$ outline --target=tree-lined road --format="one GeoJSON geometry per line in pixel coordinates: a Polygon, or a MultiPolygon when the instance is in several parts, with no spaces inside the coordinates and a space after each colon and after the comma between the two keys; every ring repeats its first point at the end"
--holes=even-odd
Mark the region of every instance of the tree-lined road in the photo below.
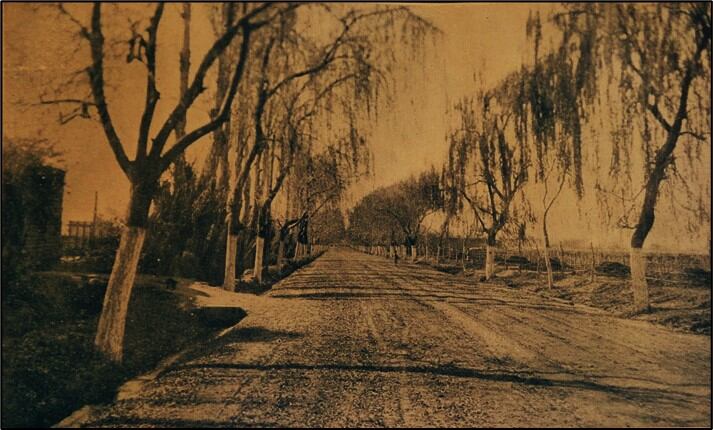
{"type": "Polygon", "coordinates": [[[616,318],[594,309],[540,299],[512,289],[482,284],[404,262],[395,267],[392,261],[346,249],[330,249],[319,259],[276,285],[267,296],[245,301],[250,314],[228,334],[163,372],[159,378],[146,383],[136,395],[113,403],[86,425],[98,426],[582,426],[681,426],[685,425],[710,426],[710,337],[679,333],[644,322],[616,318]]]}

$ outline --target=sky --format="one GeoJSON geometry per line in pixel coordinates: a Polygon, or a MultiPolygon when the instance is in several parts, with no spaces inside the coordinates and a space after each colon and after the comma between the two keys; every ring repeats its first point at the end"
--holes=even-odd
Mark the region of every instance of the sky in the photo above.
{"type": "Polygon", "coordinates": [[[405,79],[409,84],[404,90],[398,92],[394,101],[395,109],[378,124],[373,138],[375,155],[374,176],[364,188],[375,187],[396,182],[409,174],[419,173],[432,165],[439,166],[443,163],[447,152],[446,134],[448,130],[446,107],[462,96],[470,94],[476,89],[474,75],[478,70],[490,78],[493,83],[519,67],[526,50],[525,23],[533,5],[519,4],[500,5],[492,4],[426,4],[412,6],[412,10],[437,25],[444,32],[435,47],[428,50],[423,64],[414,64],[412,74],[405,79]]]}
{"type": "MultiPolygon", "coordinates": [[[[556,6],[548,4],[455,4],[441,3],[410,5],[412,10],[432,22],[443,31],[442,36],[426,50],[423,60],[401,65],[398,88],[393,91],[390,106],[375,125],[369,141],[373,159],[373,174],[351,188],[349,204],[377,187],[391,184],[434,166],[438,169],[445,160],[447,145],[445,137],[449,126],[447,107],[463,96],[475,92],[475,73],[485,76],[486,84],[493,84],[518,68],[529,54],[525,31],[528,14],[536,10],[544,13],[556,6]]],[[[50,7],[15,3],[3,5],[3,134],[13,137],[44,137],[54,142],[63,154],[62,166],[67,170],[64,201],[63,222],[92,219],[95,191],[99,191],[99,212],[105,216],[123,217],[129,194],[128,181],[117,165],[98,123],[78,119],[60,126],[57,109],[35,106],[41,94],[76,70],[79,64],[86,64],[87,51],[80,49],[75,52],[77,41],[72,35],[72,24],[50,7]],[[36,31],[41,25],[47,31],[36,31]],[[45,26],[49,19],[54,25],[45,26]]],[[[107,81],[114,85],[107,90],[111,112],[130,157],[143,102],[145,88],[141,65],[133,63],[118,70],[107,70],[107,81]]],[[[555,208],[561,215],[551,228],[554,234],[569,238],[610,235],[607,239],[623,244],[627,242],[629,232],[598,229],[595,233],[590,232],[592,221],[583,219],[590,210],[576,206],[574,195],[565,193],[555,208]]],[[[177,58],[182,29],[178,24],[179,4],[168,4],[159,36],[159,44],[162,48],[158,60],[159,89],[176,86],[177,58]]],[[[205,12],[195,5],[192,27],[192,47],[194,58],[200,58],[213,34],[205,12]]],[[[189,160],[200,160],[210,147],[210,137],[195,144],[188,153],[189,160]]],[[[164,118],[176,96],[163,89],[156,118],[164,118]]],[[[189,125],[205,121],[211,100],[200,103],[189,118],[189,125]]],[[[674,247],[665,226],[655,225],[650,240],[674,247]]],[[[85,4],[66,7],[78,20],[86,20],[89,9],[85,4]]],[[[691,239],[692,248],[707,249],[708,243],[705,236],[691,239]]],[[[119,9],[105,7],[112,13],[121,13],[119,9]]],[[[117,19],[124,27],[126,21],[117,19]]]]}

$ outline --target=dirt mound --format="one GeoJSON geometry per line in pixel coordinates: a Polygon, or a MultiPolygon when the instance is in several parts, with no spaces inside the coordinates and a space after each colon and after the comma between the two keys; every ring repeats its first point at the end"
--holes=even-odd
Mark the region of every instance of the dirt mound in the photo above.
{"type": "Polygon", "coordinates": [[[688,280],[697,284],[703,284],[709,286],[711,283],[711,272],[703,269],[690,267],[684,270],[685,275],[688,280]]]}
{"type": "Polygon", "coordinates": [[[439,264],[440,265],[435,265],[434,268],[439,271],[445,273],[452,274],[452,275],[460,273],[462,271],[462,267],[457,265],[453,265],[439,264]]]}
{"type": "Polygon", "coordinates": [[[550,263],[554,271],[560,271],[564,269],[568,269],[571,267],[565,263],[561,262],[559,259],[555,258],[550,258],[550,263]]]}
{"type": "Polygon", "coordinates": [[[614,276],[625,277],[630,275],[630,269],[627,265],[617,262],[606,261],[600,264],[595,268],[598,273],[614,276]]]}
{"type": "Polygon", "coordinates": [[[531,263],[526,257],[517,255],[513,255],[506,258],[505,259],[501,258],[496,258],[496,261],[507,265],[522,266],[524,267],[530,265],[531,263]]]}

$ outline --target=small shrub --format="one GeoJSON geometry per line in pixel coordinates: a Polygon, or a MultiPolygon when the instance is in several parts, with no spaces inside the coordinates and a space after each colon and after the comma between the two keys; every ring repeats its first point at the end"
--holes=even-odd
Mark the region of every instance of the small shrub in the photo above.
{"type": "Polygon", "coordinates": [[[184,348],[188,345],[207,338],[215,329],[212,324],[205,324],[191,310],[184,298],[166,291],[162,283],[138,282],[132,294],[127,321],[123,366],[114,365],[94,352],[93,342],[107,281],[67,275],[43,274],[30,276],[8,290],[3,289],[2,314],[2,427],[46,427],[54,424],[84,404],[95,404],[111,401],[118,386],[128,378],[151,369],[163,358],[184,348]]]}
{"type": "Polygon", "coordinates": [[[595,269],[598,273],[606,274],[606,275],[622,277],[626,277],[630,275],[630,269],[627,265],[617,262],[613,262],[607,261],[598,265],[595,269]]]}
{"type": "Polygon", "coordinates": [[[707,286],[711,285],[711,272],[700,268],[690,267],[684,269],[684,273],[687,279],[692,282],[698,284],[703,284],[707,286]]]}

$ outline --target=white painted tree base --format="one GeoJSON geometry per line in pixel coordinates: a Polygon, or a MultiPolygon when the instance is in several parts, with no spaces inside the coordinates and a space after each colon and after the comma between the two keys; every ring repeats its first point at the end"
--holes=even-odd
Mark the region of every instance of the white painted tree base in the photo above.
{"type": "Polygon", "coordinates": [[[238,243],[238,235],[228,234],[226,242],[226,251],[225,264],[223,288],[224,290],[232,292],[235,290],[236,272],[236,266],[238,243]]]}
{"type": "Polygon", "coordinates": [[[553,280],[553,271],[552,266],[549,255],[549,247],[545,245],[544,250],[544,255],[547,274],[547,284],[548,288],[553,288],[554,281],[553,280]]]}
{"type": "Polygon", "coordinates": [[[634,299],[634,312],[644,312],[649,310],[649,300],[648,287],[646,279],[646,256],[640,248],[630,248],[631,285],[634,299]]]}
{"type": "Polygon", "coordinates": [[[99,321],[95,342],[96,349],[104,354],[111,360],[118,363],[122,361],[126,318],[132,289],[134,285],[139,259],[147,229],[139,227],[124,227],[107,288],[99,321]]]}
{"type": "Polygon", "coordinates": [[[495,248],[487,244],[486,249],[485,275],[485,280],[490,280],[494,276],[495,270],[495,248]]]}
{"type": "Polygon", "coordinates": [[[258,282],[262,283],[264,272],[263,268],[264,248],[264,238],[257,236],[256,240],[255,249],[255,256],[253,273],[258,282]]]}

